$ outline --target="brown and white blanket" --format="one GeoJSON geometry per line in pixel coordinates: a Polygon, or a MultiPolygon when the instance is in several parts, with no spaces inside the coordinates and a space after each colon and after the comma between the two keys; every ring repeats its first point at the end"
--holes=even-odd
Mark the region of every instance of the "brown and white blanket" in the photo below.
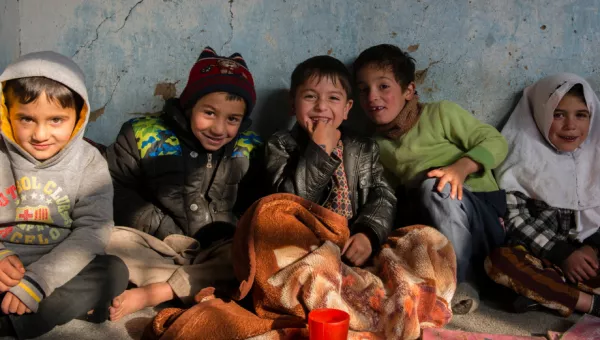
{"type": "Polygon", "coordinates": [[[306,322],[309,311],[318,308],[335,308],[350,313],[350,339],[417,339],[423,327],[442,327],[449,322],[452,315],[449,304],[456,287],[456,262],[453,249],[449,241],[435,229],[424,226],[411,226],[394,231],[370,265],[363,269],[349,266],[342,262],[340,252],[349,236],[347,222],[345,218],[311,202],[290,194],[275,194],[256,202],[241,218],[234,240],[233,253],[236,275],[241,283],[233,299],[228,301],[215,297],[213,288],[202,291],[196,296],[197,304],[188,310],[171,308],[160,311],[144,334],[145,339],[175,340],[220,339],[301,339],[307,337],[306,322]],[[251,296],[253,311],[246,310],[235,302],[251,296]]]}

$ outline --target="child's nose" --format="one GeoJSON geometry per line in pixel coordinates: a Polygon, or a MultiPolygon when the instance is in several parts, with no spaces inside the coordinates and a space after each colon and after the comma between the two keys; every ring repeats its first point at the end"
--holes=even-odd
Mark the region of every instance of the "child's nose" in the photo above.
{"type": "Polygon", "coordinates": [[[320,99],[318,99],[315,104],[315,110],[318,111],[323,111],[325,109],[325,105],[324,100],[320,99]]]}
{"type": "Polygon", "coordinates": [[[45,141],[48,137],[48,129],[43,125],[45,124],[38,124],[34,130],[33,136],[32,136],[35,141],[45,141]]]}
{"type": "Polygon", "coordinates": [[[378,93],[377,95],[376,91],[368,91],[368,99],[370,103],[376,101],[374,100],[378,99],[378,93]]]}
{"type": "Polygon", "coordinates": [[[224,122],[219,121],[212,125],[211,129],[211,133],[214,135],[219,136],[224,134],[226,130],[224,122]]]}
{"type": "Polygon", "coordinates": [[[577,128],[576,127],[576,120],[573,118],[569,116],[568,115],[565,119],[565,121],[564,128],[570,130],[577,128]]]}

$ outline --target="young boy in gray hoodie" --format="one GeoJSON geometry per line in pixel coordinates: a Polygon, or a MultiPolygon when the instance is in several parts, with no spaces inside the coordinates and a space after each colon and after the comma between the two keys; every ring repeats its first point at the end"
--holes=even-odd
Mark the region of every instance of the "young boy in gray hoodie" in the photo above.
{"type": "Polygon", "coordinates": [[[82,72],[71,59],[53,52],[39,52],[25,55],[5,69],[0,78],[0,226],[0,295],[2,315],[0,319],[0,335],[15,335],[19,338],[37,337],[75,318],[84,317],[97,323],[107,319],[111,300],[125,290],[128,280],[128,270],[118,257],[103,254],[113,227],[113,186],[106,162],[97,150],[82,138],[89,116],[89,103],[82,72]]]}

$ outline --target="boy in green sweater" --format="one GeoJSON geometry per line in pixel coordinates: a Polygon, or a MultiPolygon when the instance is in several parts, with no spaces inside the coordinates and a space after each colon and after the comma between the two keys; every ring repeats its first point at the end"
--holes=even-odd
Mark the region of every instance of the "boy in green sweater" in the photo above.
{"type": "MultiPolygon", "coordinates": [[[[416,222],[432,225],[442,232],[453,244],[457,258],[457,277],[459,284],[453,306],[454,313],[468,313],[478,306],[478,294],[474,283],[476,276],[484,277],[483,262],[489,251],[503,242],[504,234],[501,219],[506,209],[505,194],[500,191],[491,171],[503,161],[507,153],[507,144],[504,138],[494,127],[480,122],[457,104],[447,101],[420,104],[415,87],[415,60],[396,46],[385,44],[372,47],[362,52],[354,63],[355,79],[359,89],[361,106],[377,126],[377,140],[381,151],[381,161],[389,176],[392,183],[400,188],[399,195],[419,196],[416,222]]],[[[407,221],[397,221],[402,224],[407,221]]]]}

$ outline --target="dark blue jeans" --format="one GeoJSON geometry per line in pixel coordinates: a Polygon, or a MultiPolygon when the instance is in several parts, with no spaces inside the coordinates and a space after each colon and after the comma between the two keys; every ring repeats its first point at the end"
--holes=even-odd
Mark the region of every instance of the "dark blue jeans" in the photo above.
{"type": "Polygon", "coordinates": [[[98,256],[87,265],[79,274],[62,286],[58,288],[41,302],[36,313],[25,314],[20,316],[13,314],[8,316],[19,339],[26,339],[40,336],[52,330],[55,326],[64,324],[76,318],[85,317],[90,310],[94,310],[93,314],[86,318],[88,321],[99,323],[108,319],[109,313],[108,309],[113,298],[121,294],[127,287],[129,275],[127,268],[121,259],[115,256],[107,255],[98,256]]]}
{"type": "Polygon", "coordinates": [[[438,178],[431,178],[422,182],[419,189],[420,201],[419,214],[421,218],[420,222],[434,227],[447,237],[453,245],[457,260],[457,279],[459,283],[479,276],[486,277],[482,263],[491,250],[503,244],[505,235],[498,217],[503,214],[502,209],[496,209],[495,205],[503,205],[505,210],[506,200],[503,190],[490,193],[473,193],[463,188],[463,200],[450,199],[450,184],[447,184],[442,192],[437,191],[438,178]]]}

